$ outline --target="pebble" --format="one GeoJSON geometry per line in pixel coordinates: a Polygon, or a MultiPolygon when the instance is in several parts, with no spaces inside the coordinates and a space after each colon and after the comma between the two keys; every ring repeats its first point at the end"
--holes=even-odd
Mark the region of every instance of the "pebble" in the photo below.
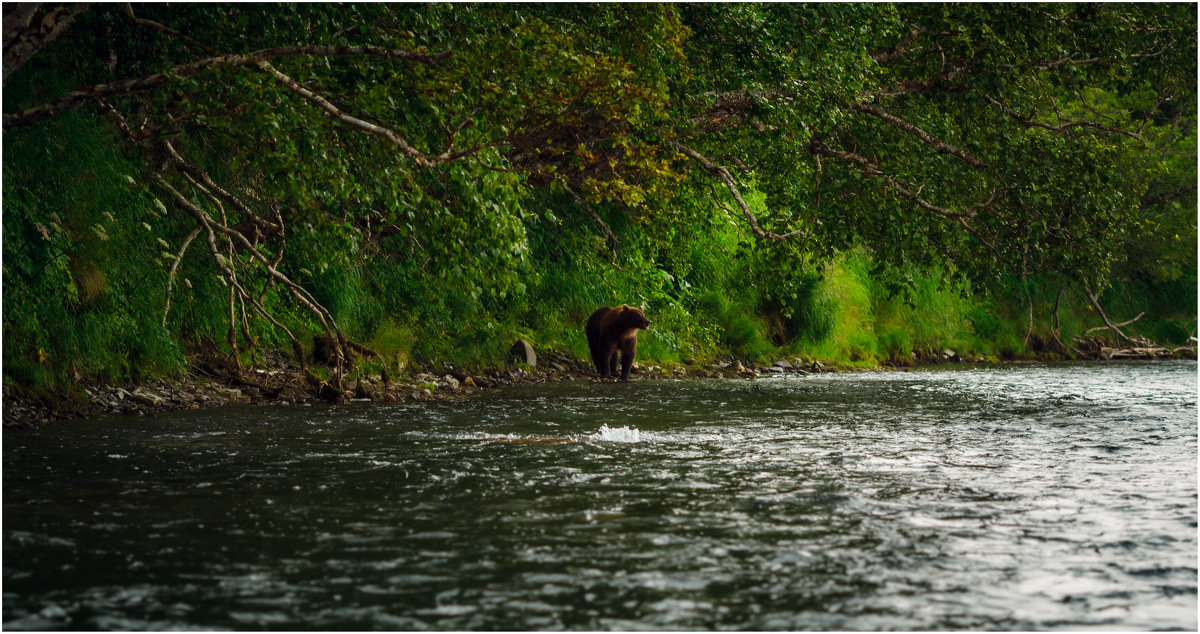
{"type": "MultiPolygon", "coordinates": [[[[35,400],[14,396],[7,385],[4,389],[4,426],[26,426],[61,419],[108,413],[140,415],[175,409],[191,409],[235,403],[310,405],[316,398],[298,370],[280,366],[269,370],[256,369],[250,375],[254,382],[262,382],[267,389],[242,383],[233,386],[206,379],[186,379],[136,386],[80,385],[76,392],[83,401],[64,400],[48,407],[35,400]]],[[[386,389],[380,376],[360,377],[351,373],[357,380],[343,382],[344,390],[331,392],[377,401],[394,402],[462,397],[485,389],[498,388],[518,383],[543,383],[549,381],[596,381],[595,374],[589,363],[560,354],[546,352],[542,368],[522,369],[509,364],[485,369],[473,376],[453,365],[419,367],[423,370],[442,367],[438,373],[423,371],[392,378],[386,389]]],[[[696,377],[728,379],[753,379],[764,373],[774,376],[836,371],[837,367],[827,367],[817,359],[781,358],[766,365],[746,364],[729,355],[704,365],[696,365],[693,359],[687,366],[635,366],[633,380],[696,377]]],[[[970,360],[967,356],[945,349],[940,356],[970,360]]]]}

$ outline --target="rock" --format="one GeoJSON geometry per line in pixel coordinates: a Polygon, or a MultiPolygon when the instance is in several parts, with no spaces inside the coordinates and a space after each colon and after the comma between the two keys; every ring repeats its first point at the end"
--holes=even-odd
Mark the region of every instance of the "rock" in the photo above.
{"type": "Polygon", "coordinates": [[[772,367],[777,368],[784,370],[788,369],[792,367],[791,363],[784,359],[776,360],[772,365],[772,367]]]}
{"type": "Polygon", "coordinates": [[[783,367],[776,365],[768,367],[765,371],[772,374],[783,374],[785,371],[783,367]]]}
{"type": "Polygon", "coordinates": [[[132,399],[145,404],[154,406],[158,406],[162,404],[164,400],[162,397],[154,393],[144,389],[138,388],[131,393],[125,392],[130,395],[132,399]]]}
{"type": "Polygon", "coordinates": [[[451,375],[445,375],[442,379],[440,386],[444,386],[446,390],[447,389],[453,391],[458,389],[460,385],[460,381],[451,375]]]}
{"type": "Polygon", "coordinates": [[[950,361],[958,361],[958,356],[955,350],[949,349],[945,349],[943,352],[943,359],[950,361]]]}
{"type": "Polygon", "coordinates": [[[537,357],[531,344],[524,339],[520,339],[515,342],[510,351],[510,354],[515,357],[520,362],[535,368],[537,364],[537,357]]]}
{"type": "Polygon", "coordinates": [[[462,387],[469,387],[473,388],[477,386],[473,378],[467,375],[462,381],[462,387]]]}

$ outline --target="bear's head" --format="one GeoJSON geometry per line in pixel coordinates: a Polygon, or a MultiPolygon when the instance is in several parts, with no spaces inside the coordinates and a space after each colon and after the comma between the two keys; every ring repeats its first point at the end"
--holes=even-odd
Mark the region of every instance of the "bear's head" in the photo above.
{"type": "Polygon", "coordinates": [[[650,323],[644,314],[643,309],[626,305],[620,307],[620,314],[618,318],[619,323],[629,328],[646,329],[649,327],[650,323]]]}

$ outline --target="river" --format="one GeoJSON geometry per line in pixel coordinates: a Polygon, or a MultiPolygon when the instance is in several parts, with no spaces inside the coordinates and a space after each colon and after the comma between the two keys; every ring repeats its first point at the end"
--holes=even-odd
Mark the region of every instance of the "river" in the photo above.
{"type": "Polygon", "coordinates": [[[3,625],[5,629],[287,629],[588,630],[1197,629],[1197,365],[1186,361],[980,367],[736,380],[643,380],[621,385],[580,382],[520,386],[456,401],[299,407],[247,407],[58,423],[3,435],[3,625]]]}

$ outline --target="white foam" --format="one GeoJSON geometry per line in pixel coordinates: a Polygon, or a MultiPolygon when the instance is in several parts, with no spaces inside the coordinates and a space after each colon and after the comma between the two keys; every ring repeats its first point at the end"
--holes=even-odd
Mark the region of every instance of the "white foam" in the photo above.
{"type": "Polygon", "coordinates": [[[589,437],[593,440],[615,442],[624,442],[635,443],[641,441],[641,432],[636,428],[625,426],[614,428],[607,427],[607,424],[602,424],[599,431],[589,437]]]}

